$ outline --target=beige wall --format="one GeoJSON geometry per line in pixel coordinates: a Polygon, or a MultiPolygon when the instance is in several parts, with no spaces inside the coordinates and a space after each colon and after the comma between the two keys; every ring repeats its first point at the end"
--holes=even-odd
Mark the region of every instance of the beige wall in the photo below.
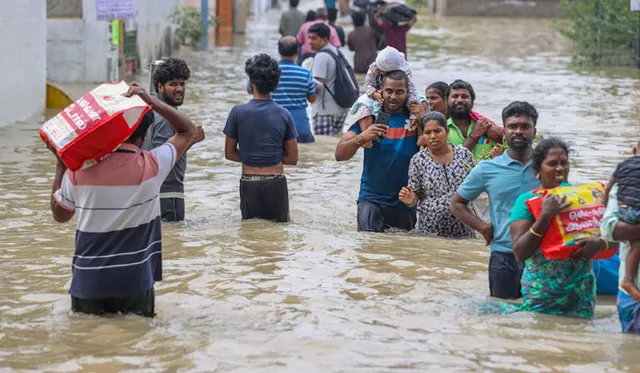
{"type": "Polygon", "coordinates": [[[82,18],[83,12],[82,4],[82,0],[47,0],[47,18],[82,18]]]}
{"type": "Polygon", "coordinates": [[[35,114],[40,114],[44,108],[45,104],[46,74],[46,8],[43,0],[0,0],[0,71],[4,72],[2,80],[4,90],[0,90],[0,126],[27,118],[35,114]]]}

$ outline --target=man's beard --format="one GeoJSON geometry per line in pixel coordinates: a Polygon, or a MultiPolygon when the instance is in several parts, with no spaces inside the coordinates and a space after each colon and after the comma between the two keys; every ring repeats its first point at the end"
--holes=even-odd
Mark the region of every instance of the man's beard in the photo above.
{"type": "Polygon", "coordinates": [[[169,97],[165,90],[161,93],[162,97],[162,100],[169,105],[173,107],[177,107],[182,105],[184,99],[184,95],[182,96],[182,100],[179,102],[174,101],[171,97],[169,97]]]}
{"type": "Polygon", "coordinates": [[[519,151],[528,149],[531,145],[532,141],[529,139],[523,136],[514,136],[510,138],[509,137],[508,142],[509,148],[519,151]],[[515,139],[519,139],[523,141],[515,142],[514,142],[515,139]]]}
{"type": "Polygon", "coordinates": [[[449,106],[448,109],[450,117],[455,120],[456,119],[468,119],[471,108],[465,104],[460,105],[449,106]],[[463,106],[465,110],[455,110],[455,106],[463,106]]]}

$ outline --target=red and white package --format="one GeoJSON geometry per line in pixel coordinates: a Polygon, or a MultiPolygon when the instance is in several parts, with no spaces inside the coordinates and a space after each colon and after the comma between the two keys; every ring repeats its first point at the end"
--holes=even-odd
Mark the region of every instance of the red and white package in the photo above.
{"type": "Polygon", "coordinates": [[[74,171],[94,164],[99,162],[115,150],[134,132],[145,113],[152,109],[138,96],[126,97],[122,95],[128,91],[129,87],[124,81],[119,83],[104,83],[83,96],[44,124],[39,131],[41,138],[55,149],[59,157],[69,170],[74,171]]]}

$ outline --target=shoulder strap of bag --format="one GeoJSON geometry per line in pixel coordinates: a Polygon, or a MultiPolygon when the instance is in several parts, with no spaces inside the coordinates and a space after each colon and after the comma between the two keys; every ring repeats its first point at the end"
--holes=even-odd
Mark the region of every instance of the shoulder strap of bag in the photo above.
{"type": "MultiPolygon", "coordinates": [[[[325,49],[318,51],[317,54],[322,53],[326,53],[330,55],[334,60],[336,64],[336,80],[337,78],[337,74],[339,62],[338,60],[338,56],[332,51],[328,49],[325,49]]],[[[323,109],[325,109],[324,94],[326,90],[332,97],[335,101],[335,96],[333,92],[328,88],[327,84],[322,83],[324,87],[323,91],[323,95],[322,100],[323,109]]],[[[340,53],[339,50],[338,53],[340,53]]]]}

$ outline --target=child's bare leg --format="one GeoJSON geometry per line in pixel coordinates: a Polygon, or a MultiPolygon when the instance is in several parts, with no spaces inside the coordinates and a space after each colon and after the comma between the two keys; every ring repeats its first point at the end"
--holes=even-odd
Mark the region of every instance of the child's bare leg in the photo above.
{"type": "Polygon", "coordinates": [[[635,283],[635,279],[640,261],[640,240],[635,241],[631,241],[631,249],[626,258],[625,265],[625,272],[624,277],[621,283],[621,288],[625,291],[636,301],[640,302],[640,291],[635,283]]]}
{"type": "MultiPolygon", "coordinates": [[[[361,132],[363,132],[369,127],[373,124],[373,116],[369,116],[361,119],[360,118],[359,125],[361,132]]],[[[364,148],[369,148],[373,147],[373,141],[369,141],[361,145],[364,148]]]]}

